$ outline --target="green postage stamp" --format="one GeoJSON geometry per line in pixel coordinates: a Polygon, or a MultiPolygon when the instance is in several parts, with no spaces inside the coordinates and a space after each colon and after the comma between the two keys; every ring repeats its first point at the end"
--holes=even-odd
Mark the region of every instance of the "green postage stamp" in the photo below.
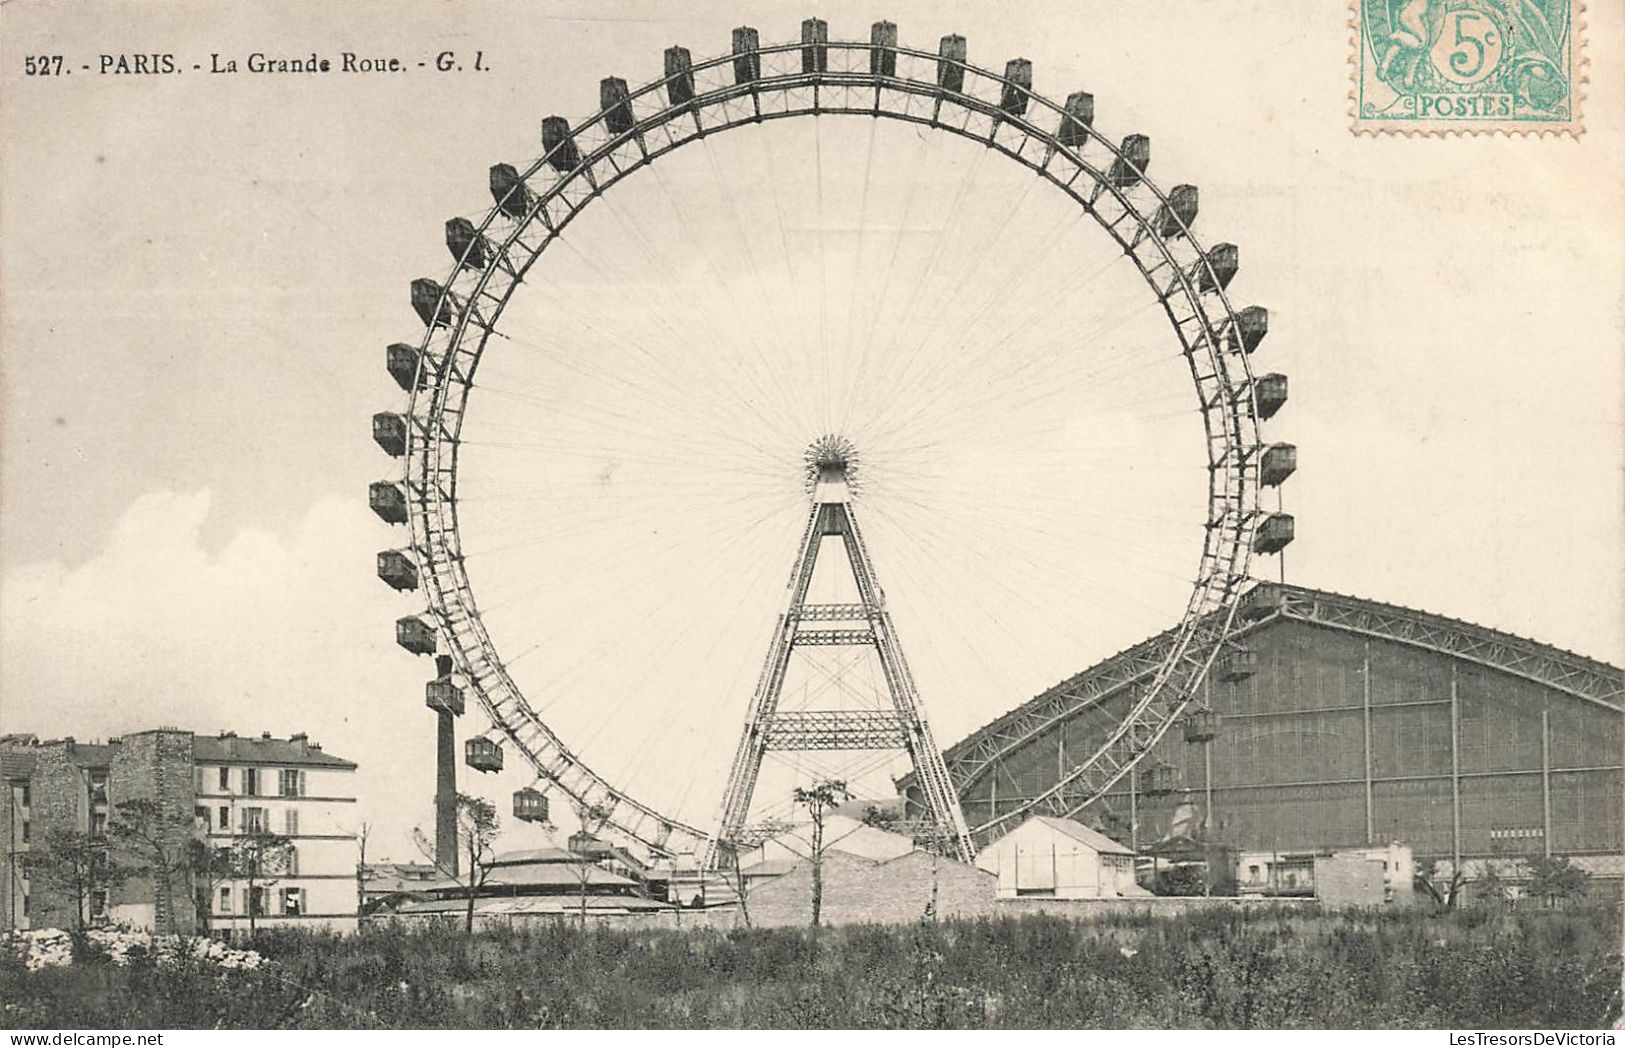
{"type": "Polygon", "coordinates": [[[1354,0],[1357,35],[1354,130],[1371,132],[1506,131],[1575,133],[1579,130],[1578,107],[1583,81],[1578,35],[1583,26],[1581,0],[1354,0]]]}

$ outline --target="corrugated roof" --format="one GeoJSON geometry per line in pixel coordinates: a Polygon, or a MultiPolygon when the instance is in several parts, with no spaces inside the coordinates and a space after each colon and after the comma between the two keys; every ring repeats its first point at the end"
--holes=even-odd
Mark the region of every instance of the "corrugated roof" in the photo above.
{"type": "MultiPolygon", "coordinates": [[[[1463,633],[1470,633],[1546,656],[1573,672],[1588,674],[1610,681],[1612,696],[1604,701],[1618,706],[1621,668],[1545,643],[1488,627],[1399,605],[1295,585],[1262,582],[1258,588],[1267,587],[1296,598],[1328,601],[1366,608],[1385,615],[1416,621],[1463,633]]],[[[953,772],[958,762],[982,757],[979,746],[1037,710],[1079,691],[1091,677],[1104,673],[1115,664],[1145,657],[1174,636],[1177,630],[1171,629],[1107,657],[1037,695],[1013,707],[944,750],[944,757],[953,772]]],[[[912,770],[898,780],[899,790],[905,790],[917,782],[912,770]]],[[[1241,627],[1237,635],[1246,635],[1271,622],[1274,618],[1241,627]]],[[[1392,637],[1399,643],[1411,643],[1406,637],[1392,637]]]]}
{"type": "Polygon", "coordinates": [[[795,860],[782,859],[780,860],[763,860],[745,868],[740,871],[741,875],[747,877],[757,877],[780,876],[798,867],[801,863],[795,860]]]}
{"type": "MultiPolygon", "coordinates": [[[[579,861],[568,865],[554,862],[528,863],[512,863],[492,868],[485,885],[492,888],[567,888],[579,891],[584,873],[589,886],[600,888],[633,886],[637,882],[591,864],[579,861]]],[[[410,890],[427,892],[462,891],[461,882],[450,878],[440,877],[429,881],[417,882],[410,890]]]]}
{"type": "Polygon", "coordinates": [[[577,855],[564,849],[553,847],[509,851],[497,854],[492,862],[492,866],[499,866],[538,863],[550,863],[571,864],[582,861],[577,855]]]}

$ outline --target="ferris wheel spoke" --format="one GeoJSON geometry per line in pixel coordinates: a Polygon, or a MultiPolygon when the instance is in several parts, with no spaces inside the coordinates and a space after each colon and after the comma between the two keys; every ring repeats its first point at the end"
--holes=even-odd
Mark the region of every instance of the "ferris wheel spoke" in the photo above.
{"type": "MultiPolygon", "coordinates": [[[[927,658],[921,681],[974,712],[998,689],[1063,677],[1081,648],[1114,640],[1187,594],[1171,656],[1104,746],[1039,803],[1082,803],[1109,787],[1178,713],[1225,628],[1199,616],[1233,609],[1259,517],[1258,422],[1281,404],[1260,398],[1248,357],[1268,326],[1262,309],[1232,310],[1224,289],[1236,271],[1233,246],[1206,253],[1191,234],[1197,191],[1184,185],[1167,195],[1148,180],[1145,136],[1109,141],[1086,119],[1031,92],[1030,67],[1014,62],[1002,76],[955,62],[963,83],[932,82],[941,58],[896,47],[897,76],[877,77],[869,49],[818,39],[835,78],[805,75],[801,47],[757,47],[743,53],[772,74],[741,87],[739,58],[669,65],[678,71],[577,127],[549,120],[544,155],[525,169],[493,168],[496,210],[447,231],[458,265],[446,282],[418,281],[412,300],[426,326],[415,373],[390,354],[405,406],[374,421],[375,437],[404,463],[402,483],[374,485],[374,505],[387,520],[404,517],[431,613],[479,703],[543,775],[579,801],[607,804],[612,826],[654,851],[696,846],[700,833],[629,800],[565,749],[542,713],[593,756],[607,736],[640,735],[607,765],[617,779],[651,789],[662,756],[711,749],[715,739],[674,721],[742,701],[753,660],[722,655],[777,596],[797,517],[794,449],[818,430],[857,434],[874,455],[863,499],[905,629],[927,658]],[[1195,384],[1199,418],[1163,392],[1176,375],[1195,384]],[[878,161],[882,150],[913,157],[900,185],[878,161]],[[1164,450],[1201,446],[1207,475],[1164,450]],[[463,530],[491,538],[486,550],[463,553],[463,530]],[[791,232],[780,197],[788,187],[802,228],[791,232]],[[1093,242],[1072,235],[1084,214],[1102,231],[1093,242]],[[1187,578],[1180,552],[1199,543],[1203,554],[1187,578]],[[865,120],[819,118],[861,103],[865,120]],[[991,153],[1017,160],[984,179],[991,153]],[[521,280],[529,310],[507,307],[521,280]],[[621,179],[667,153],[645,178],[621,179]],[[929,119],[933,129],[879,118],[929,119]],[[788,164],[779,145],[804,150],[788,164]]],[[[798,673],[800,702],[868,704],[882,692],[869,662],[824,652],[798,673]]],[[[894,757],[811,754],[792,767],[868,776],[894,757]]],[[[677,802],[682,809],[703,770],[692,762],[677,802]]]]}

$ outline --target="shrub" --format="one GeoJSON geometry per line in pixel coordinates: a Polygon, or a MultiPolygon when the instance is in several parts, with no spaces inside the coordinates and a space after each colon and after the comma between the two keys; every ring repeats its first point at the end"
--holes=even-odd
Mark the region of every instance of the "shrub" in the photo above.
{"type": "Polygon", "coordinates": [[[102,961],[31,971],[7,951],[0,951],[0,1023],[10,1028],[635,1027],[639,1028],[1296,1027],[1604,1027],[1619,1017],[1619,905],[1577,904],[1575,909],[1484,912],[1381,911],[1330,916],[1301,911],[1211,909],[1176,918],[1119,915],[1088,923],[1038,915],[879,927],[748,929],[734,931],[578,928],[573,923],[485,930],[466,938],[454,924],[378,925],[351,936],[283,929],[262,932],[250,944],[270,961],[258,970],[222,969],[191,957],[169,964],[134,950],[123,967],[102,961]]]}

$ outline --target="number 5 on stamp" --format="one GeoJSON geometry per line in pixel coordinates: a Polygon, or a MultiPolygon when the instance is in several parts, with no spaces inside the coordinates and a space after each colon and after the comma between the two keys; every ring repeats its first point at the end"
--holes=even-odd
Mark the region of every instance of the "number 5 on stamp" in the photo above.
{"type": "Polygon", "coordinates": [[[1582,83],[1579,59],[1580,0],[1353,0],[1359,52],[1354,58],[1354,131],[1361,132],[1513,131],[1575,133],[1579,131],[1578,105],[1582,83]]]}

